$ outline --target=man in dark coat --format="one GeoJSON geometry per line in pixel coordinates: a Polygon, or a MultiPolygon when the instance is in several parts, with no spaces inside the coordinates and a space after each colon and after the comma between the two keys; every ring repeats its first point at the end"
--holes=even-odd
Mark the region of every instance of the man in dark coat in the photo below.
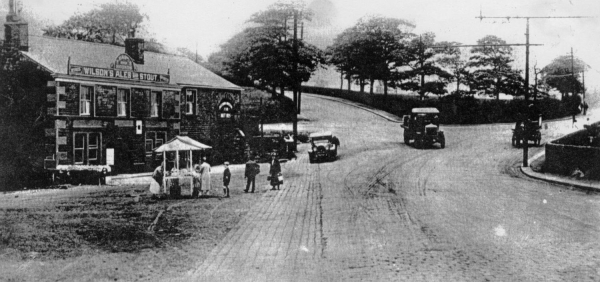
{"type": "Polygon", "coordinates": [[[340,142],[338,138],[335,136],[333,136],[332,139],[331,143],[336,146],[336,148],[340,146],[340,142]]]}
{"type": "Polygon", "coordinates": [[[223,174],[223,182],[224,190],[223,188],[224,193],[224,197],[230,197],[229,193],[229,189],[228,187],[230,182],[231,176],[230,170],[229,167],[229,162],[225,162],[224,165],[225,168],[223,174]]]}
{"type": "Polygon", "coordinates": [[[246,189],[243,191],[248,194],[249,190],[251,184],[252,188],[252,189],[250,193],[254,193],[255,189],[255,178],[260,172],[260,166],[252,159],[251,159],[246,163],[245,170],[245,178],[247,178],[247,182],[246,189]]]}

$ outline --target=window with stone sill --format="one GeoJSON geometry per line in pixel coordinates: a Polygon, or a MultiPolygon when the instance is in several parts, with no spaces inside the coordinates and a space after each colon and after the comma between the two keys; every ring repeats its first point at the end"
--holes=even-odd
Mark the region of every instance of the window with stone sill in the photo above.
{"type": "Polygon", "coordinates": [[[122,117],[128,116],[127,115],[128,101],[128,94],[129,90],[123,89],[118,89],[117,94],[117,116],[122,117]]]}
{"type": "Polygon", "coordinates": [[[160,92],[152,91],[151,94],[151,117],[159,117],[160,107],[160,92]]]}
{"type": "Polygon", "coordinates": [[[93,87],[89,86],[83,86],[82,84],[80,94],[80,115],[90,115],[91,109],[91,103],[92,99],[93,87]]]}
{"type": "Polygon", "coordinates": [[[186,90],[186,103],[185,114],[189,115],[193,115],[194,113],[194,104],[196,92],[195,90],[188,90],[190,89],[186,90]]]}
{"type": "Polygon", "coordinates": [[[77,132],[79,133],[74,133],[74,144],[73,148],[74,164],[92,165],[96,165],[100,164],[101,158],[101,147],[102,137],[101,133],[77,132]]]}

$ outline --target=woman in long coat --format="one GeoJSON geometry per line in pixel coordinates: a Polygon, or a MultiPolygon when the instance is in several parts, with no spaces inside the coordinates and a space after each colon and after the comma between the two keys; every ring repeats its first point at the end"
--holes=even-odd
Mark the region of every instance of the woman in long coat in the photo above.
{"type": "Polygon", "coordinates": [[[206,157],[203,157],[203,162],[200,167],[201,179],[201,186],[206,195],[210,192],[212,195],[211,180],[210,174],[211,168],[211,167],[206,161],[206,157]]]}
{"type": "Polygon", "coordinates": [[[270,184],[272,187],[271,191],[272,190],[280,190],[280,187],[279,176],[281,173],[281,167],[280,162],[276,155],[277,154],[272,154],[272,159],[270,163],[270,172],[269,170],[270,176],[270,184]]]}

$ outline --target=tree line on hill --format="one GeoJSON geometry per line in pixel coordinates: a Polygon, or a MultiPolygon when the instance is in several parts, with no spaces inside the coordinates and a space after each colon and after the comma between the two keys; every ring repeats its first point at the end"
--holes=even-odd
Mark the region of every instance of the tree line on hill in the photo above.
{"type": "MultiPolygon", "coordinates": [[[[368,84],[372,95],[376,80],[382,84],[384,96],[392,88],[418,93],[421,99],[430,94],[438,95],[453,94],[470,96],[483,93],[499,99],[501,93],[516,97],[524,95],[525,83],[522,70],[514,68],[513,48],[506,45],[506,41],[494,35],[487,35],[477,41],[478,46],[463,48],[459,42],[436,42],[434,33],[428,32],[421,34],[414,34],[415,23],[401,19],[375,16],[362,18],[353,26],[345,30],[336,37],[333,44],[324,50],[320,50],[300,37],[298,55],[294,54],[292,46],[293,42],[292,15],[297,12],[302,15],[301,21],[311,21],[311,11],[300,5],[276,3],[266,10],[255,14],[248,21],[249,27],[234,36],[221,47],[220,51],[210,55],[206,63],[208,68],[240,85],[261,85],[272,89],[290,87],[299,81],[306,82],[321,63],[333,66],[340,74],[340,81],[347,80],[348,89],[353,84],[359,85],[362,93],[368,84]],[[452,93],[447,93],[449,84],[457,85],[452,93]],[[295,59],[299,61],[298,68],[291,64],[295,59]],[[298,74],[294,81],[294,71],[298,74]]],[[[563,96],[583,91],[580,75],[587,67],[581,60],[574,60],[573,65],[568,57],[562,56],[540,70],[541,77],[529,90],[534,99],[548,95],[549,90],[556,88],[563,96]]]]}

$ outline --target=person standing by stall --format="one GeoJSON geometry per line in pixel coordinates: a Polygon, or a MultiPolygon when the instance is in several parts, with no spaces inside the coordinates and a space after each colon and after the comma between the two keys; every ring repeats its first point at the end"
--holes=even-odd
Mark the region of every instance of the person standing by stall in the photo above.
{"type": "Polygon", "coordinates": [[[229,162],[224,162],[224,169],[225,167],[223,174],[223,183],[224,189],[223,187],[224,197],[230,197],[229,192],[229,185],[231,177],[231,175],[229,167],[229,162]]]}
{"type": "Polygon", "coordinates": [[[248,193],[251,185],[252,189],[249,193],[254,193],[255,189],[255,182],[256,174],[257,176],[260,172],[260,166],[252,159],[251,159],[246,163],[245,168],[245,176],[243,177],[247,178],[247,181],[246,188],[243,192],[248,193]]]}
{"type": "Polygon", "coordinates": [[[279,178],[281,174],[281,167],[279,159],[278,160],[277,155],[274,151],[274,153],[272,153],[272,158],[270,164],[270,172],[269,170],[270,176],[270,183],[272,187],[271,191],[272,190],[280,190],[280,180],[279,178]]]}
{"type": "Polygon", "coordinates": [[[149,189],[152,194],[157,194],[161,193],[162,189],[163,179],[164,174],[163,169],[164,163],[160,163],[162,164],[156,168],[153,173],[152,178],[153,178],[155,182],[152,182],[149,189]]]}
{"type": "Polygon", "coordinates": [[[203,192],[204,190],[205,195],[212,194],[211,183],[211,177],[210,175],[211,167],[207,162],[206,157],[202,157],[203,162],[200,166],[201,180],[201,185],[203,192]]]}
{"type": "Polygon", "coordinates": [[[193,190],[192,197],[199,197],[202,193],[202,187],[201,174],[200,172],[201,168],[199,164],[195,164],[191,172],[192,173],[193,181],[193,186],[194,184],[193,190]]]}

